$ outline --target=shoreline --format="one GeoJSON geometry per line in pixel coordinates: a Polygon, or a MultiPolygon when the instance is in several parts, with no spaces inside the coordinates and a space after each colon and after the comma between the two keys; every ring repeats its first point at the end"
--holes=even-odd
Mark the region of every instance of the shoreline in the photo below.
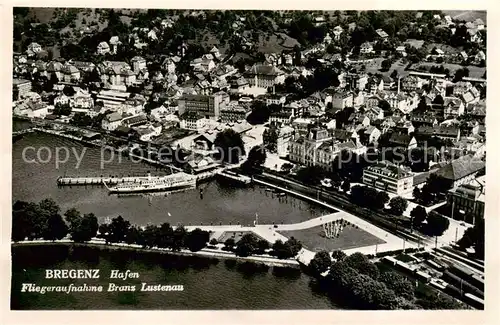
{"type": "Polygon", "coordinates": [[[270,267],[275,267],[297,269],[301,270],[301,266],[299,262],[295,260],[282,260],[255,255],[247,257],[240,257],[231,252],[223,252],[205,248],[196,252],[192,252],[188,250],[172,251],[168,249],[150,248],[144,248],[138,245],[133,245],[122,243],[117,244],[101,242],[94,240],[87,243],[76,243],[69,240],[51,241],[45,241],[40,240],[36,241],[11,242],[11,250],[16,247],[37,246],[53,246],[62,245],[70,247],[73,246],[95,248],[102,250],[119,251],[130,251],[134,252],[159,254],[179,256],[198,257],[206,259],[231,260],[239,261],[242,263],[250,263],[258,265],[264,265],[270,267]]]}

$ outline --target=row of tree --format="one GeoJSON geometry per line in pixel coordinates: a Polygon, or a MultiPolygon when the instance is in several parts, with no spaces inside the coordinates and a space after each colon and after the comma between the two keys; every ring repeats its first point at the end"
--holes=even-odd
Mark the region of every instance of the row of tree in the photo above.
{"type": "MultiPolygon", "coordinates": [[[[263,254],[267,252],[269,255],[274,256],[280,259],[287,259],[295,257],[302,248],[301,242],[292,237],[285,242],[278,240],[271,246],[266,240],[260,239],[252,233],[246,233],[237,243],[234,238],[228,238],[224,243],[224,250],[233,251],[237,256],[246,257],[255,254],[263,254]]],[[[214,240],[209,243],[214,245],[218,242],[214,240]]]]}
{"type": "Polygon", "coordinates": [[[379,210],[384,208],[385,204],[389,202],[389,197],[387,193],[382,191],[377,190],[366,186],[356,185],[351,188],[351,192],[350,197],[352,202],[360,206],[372,209],[373,210],[379,210]]]}
{"type": "Polygon", "coordinates": [[[105,239],[107,243],[122,243],[135,244],[149,248],[156,247],[177,250],[184,248],[197,251],[205,247],[209,240],[209,232],[198,229],[188,232],[183,226],[179,226],[174,229],[169,223],[164,223],[159,226],[149,225],[143,228],[134,225],[120,216],[112,219],[110,223],[99,224],[95,215],[91,213],[82,215],[77,209],[71,208],[64,213],[64,219],[60,212],[60,207],[51,199],[45,199],[38,203],[30,203],[22,201],[16,201],[13,205],[12,241],[30,240],[42,238],[48,240],[59,240],[68,236],[72,240],[79,243],[86,242],[98,236],[105,239]]]}
{"type": "Polygon", "coordinates": [[[376,265],[369,261],[365,255],[357,252],[347,257],[342,251],[334,251],[331,258],[327,251],[317,252],[309,265],[314,274],[318,275],[328,270],[327,276],[321,282],[323,289],[335,296],[339,296],[339,292],[344,297],[343,301],[349,301],[350,307],[362,309],[384,309],[388,310],[401,309],[418,309],[422,308],[433,309],[462,309],[463,305],[448,297],[443,295],[430,294],[423,296],[417,293],[415,285],[407,277],[391,271],[381,272],[376,265]]]}

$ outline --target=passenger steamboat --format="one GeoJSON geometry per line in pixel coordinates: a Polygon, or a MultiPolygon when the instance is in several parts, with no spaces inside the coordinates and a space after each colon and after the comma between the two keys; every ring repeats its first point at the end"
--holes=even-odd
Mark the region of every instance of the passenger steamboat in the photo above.
{"type": "Polygon", "coordinates": [[[166,191],[183,189],[194,188],[196,185],[196,178],[189,174],[181,172],[177,173],[164,176],[152,176],[148,173],[146,177],[137,178],[137,181],[120,183],[115,186],[110,187],[104,181],[103,183],[110,193],[131,193],[154,192],[166,191]]]}

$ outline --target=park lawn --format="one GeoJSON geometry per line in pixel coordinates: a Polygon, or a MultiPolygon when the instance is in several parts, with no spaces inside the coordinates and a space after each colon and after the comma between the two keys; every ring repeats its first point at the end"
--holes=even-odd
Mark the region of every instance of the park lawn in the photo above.
{"type": "Polygon", "coordinates": [[[279,231],[279,233],[289,238],[293,237],[301,242],[305,248],[314,251],[326,250],[327,251],[341,250],[369,246],[386,243],[383,240],[361,229],[355,227],[350,224],[344,228],[338,237],[332,238],[326,238],[322,226],[318,226],[307,229],[294,231],[279,231]]]}

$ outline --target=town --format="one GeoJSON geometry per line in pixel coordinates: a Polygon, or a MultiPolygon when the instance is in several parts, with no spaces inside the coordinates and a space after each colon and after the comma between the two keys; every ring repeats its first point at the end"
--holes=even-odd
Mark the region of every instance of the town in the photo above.
{"type": "MultiPolygon", "coordinates": [[[[414,288],[401,293],[389,283],[423,282],[420,295],[435,295],[435,290],[454,298],[432,297],[417,305],[423,308],[484,308],[484,234],[486,134],[486,16],[476,12],[416,11],[275,11],[53,8],[36,14],[27,8],[14,8],[13,119],[30,121],[36,130],[63,136],[99,147],[104,145],[195,177],[198,182],[215,175],[262,186],[275,196],[296,195],[338,211],[302,223],[278,224],[259,224],[257,215],[253,225],[217,225],[185,226],[190,232],[207,231],[208,252],[236,250],[236,256],[262,255],[264,251],[293,251],[283,258],[294,258],[348,293],[357,276],[368,276],[370,283],[383,283],[409,303],[376,303],[365,297],[353,297],[362,309],[413,309],[414,288]],[[343,248],[324,245],[318,250],[306,229],[320,227],[326,238],[333,238],[350,228],[373,234],[377,239],[343,248]],[[253,233],[271,245],[250,249],[247,233],[253,233]],[[355,269],[348,280],[336,277],[346,266],[355,269]],[[390,277],[376,267],[397,270],[390,277]],[[245,233],[239,242],[227,234],[245,233]]],[[[80,174],[79,178],[57,179],[58,184],[88,183],[80,174]]],[[[140,243],[119,237],[107,242],[140,243]]],[[[103,176],[87,181],[106,184],[103,176]]],[[[23,137],[24,130],[13,133],[14,140],[23,137]]]]}

